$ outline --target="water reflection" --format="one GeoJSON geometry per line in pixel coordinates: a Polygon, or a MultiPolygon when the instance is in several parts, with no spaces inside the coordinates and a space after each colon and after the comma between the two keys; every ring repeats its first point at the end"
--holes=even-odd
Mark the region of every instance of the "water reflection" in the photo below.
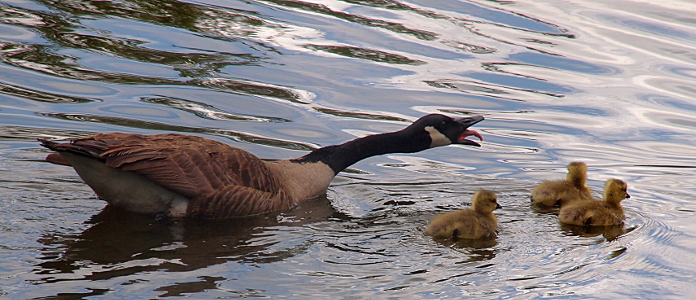
{"type": "Polygon", "coordinates": [[[315,110],[322,113],[335,116],[342,117],[359,119],[370,120],[398,121],[401,122],[409,122],[411,121],[397,116],[391,116],[383,114],[368,113],[364,113],[327,108],[316,107],[315,110]]]}
{"type": "Polygon", "coordinates": [[[608,67],[610,66],[595,64],[585,61],[563,57],[556,57],[553,59],[549,59],[548,56],[536,53],[528,52],[522,52],[510,56],[510,60],[519,62],[535,66],[539,66],[546,67],[557,70],[562,70],[582,73],[591,74],[614,75],[621,72],[619,69],[608,67]]]}
{"type": "Polygon", "coordinates": [[[593,237],[601,235],[608,241],[614,240],[618,237],[628,232],[628,230],[624,228],[624,224],[619,225],[605,226],[586,226],[572,225],[560,223],[561,224],[561,228],[566,234],[584,237],[593,237]]]}
{"type": "Polygon", "coordinates": [[[147,103],[160,104],[191,113],[201,118],[216,120],[235,120],[244,121],[267,122],[292,122],[288,119],[269,116],[251,116],[227,112],[205,103],[172,97],[161,96],[159,97],[144,97],[140,100],[147,103]]]}
{"type": "MultiPolygon", "coordinates": [[[[192,49],[188,52],[180,49],[157,49],[144,40],[128,38],[117,33],[100,30],[95,22],[81,24],[72,19],[53,14],[4,5],[5,12],[2,16],[7,20],[14,20],[13,24],[40,31],[44,38],[65,49],[77,49],[111,55],[112,59],[117,58],[122,65],[131,65],[135,62],[169,66],[180,72],[179,77],[200,78],[220,73],[226,66],[255,65],[263,60],[268,47],[260,47],[254,40],[229,41],[240,45],[242,51],[235,53],[192,49]]],[[[122,72],[111,72],[95,68],[84,55],[69,55],[45,45],[5,41],[0,44],[0,61],[8,65],[24,68],[65,78],[125,84],[174,85],[189,85],[210,87],[235,93],[249,94],[297,101],[296,93],[270,85],[230,79],[181,81],[173,79],[122,72]]],[[[199,28],[198,23],[206,23],[206,19],[223,16],[226,20],[235,22],[238,26],[259,31],[272,27],[260,19],[241,12],[235,13],[178,1],[159,1],[155,3],[146,1],[110,2],[78,1],[39,1],[45,5],[62,12],[66,15],[80,16],[94,14],[102,18],[109,15],[172,27],[205,32],[205,28],[199,28]]],[[[243,36],[250,34],[238,31],[233,33],[243,36]]]]}
{"type": "Polygon", "coordinates": [[[451,247],[455,249],[468,250],[463,252],[471,256],[468,261],[477,261],[479,260],[490,259],[496,256],[492,248],[497,245],[497,241],[495,238],[473,239],[448,239],[434,238],[435,241],[447,247],[451,247]]]}
{"type": "Polygon", "coordinates": [[[236,141],[243,141],[295,150],[313,150],[319,147],[311,144],[295,142],[281,140],[251,135],[246,133],[229,130],[180,126],[151,121],[117,117],[83,114],[49,113],[45,113],[44,116],[53,118],[84,122],[92,122],[104,124],[110,124],[137,128],[141,128],[174,132],[199,133],[204,133],[226,137],[236,141]]]}
{"type": "Polygon", "coordinates": [[[325,5],[301,1],[283,0],[266,0],[262,2],[272,3],[286,8],[299,9],[320,14],[334,17],[365,26],[379,28],[391,31],[397,33],[407,34],[423,40],[432,40],[436,38],[437,34],[433,32],[410,28],[400,23],[387,21],[378,19],[369,18],[359,15],[351,14],[334,10],[325,5]]]}
{"type": "Polygon", "coordinates": [[[50,232],[38,240],[47,247],[42,252],[41,263],[37,265],[38,283],[48,283],[77,280],[101,280],[152,271],[185,272],[231,261],[251,263],[270,263],[284,260],[304,251],[305,245],[301,243],[292,248],[268,251],[269,247],[279,243],[283,239],[282,234],[286,227],[293,227],[345,217],[336,213],[325,196],[308,202],[281,216],[267,215],[227,220],[223,222],[159,219],[154,216],[133,213],[109,206],[86,222],[90,227],[78,235],[50,232]]]}
{"type": "Polygon", "coordinates": [[[197,86],[205,87],[224,92],[247,95],[254,95],[259,97],[289,101],[289,102],[301,104],[306,104],[310,103],[313,97],[311,93],[273,85],[256,82],[238,80],[223,78],[207,78],[205,79],[195,79],[188,82],[191,84],[197,86]]]}
{"type": "Polygon", "coordinates": [[[54,103],[86,103],[94,101],[98,101],[95,99],[91,99],[58,94],[41,91],[13,85],[0,83],[0,93],[11,96],[14,96],[41,102],[54,103]]]}
{"type": "Polygon", "coordinates": [[[411,59],[404,56],[383,51],[367,49],[358,47],[321,45],[306,45],[305,47],[309,49],[323,51],[347,57],[364,59],[376,62],[382,62],[392,64],[397,64],[420,65],[424,64],[426,62],[415,59],[411,59]]]}

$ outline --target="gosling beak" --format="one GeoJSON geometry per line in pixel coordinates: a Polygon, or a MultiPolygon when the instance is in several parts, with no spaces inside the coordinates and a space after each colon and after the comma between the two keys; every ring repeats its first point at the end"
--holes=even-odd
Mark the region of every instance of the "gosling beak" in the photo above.
{"type": "Polygon", "coordinates": [[[471,117],[461,117],[455,118],[456,122],[462,125],[463,129],[458,138],[456,143],[459,144],[475,146],[480,147],[481,145],[474,141],[466,139],[466,137],[471,136],[475,136],[482,142],[483,138],[481,134],[474,130],[468,129],[471,126],[480,122],[484,120],[483,116],[478,115],[471,117]]]}
{"type": "Polygon", "coordinates": [[[630,198],[630,196],[627,192],[626,194],[626,198],[630,198]]]}
{"type": "Polygon", "coordinates": [[[496,209],[500,209],[503,207],[499,204],[497,204],[496,207],[496,209]]]}

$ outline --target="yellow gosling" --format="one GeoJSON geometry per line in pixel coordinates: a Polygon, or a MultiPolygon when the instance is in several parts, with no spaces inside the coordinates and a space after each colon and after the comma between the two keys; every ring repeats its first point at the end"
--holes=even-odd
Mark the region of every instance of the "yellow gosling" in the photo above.
{"type": "Polygon", "coordinates": [[[584,201],[574,202],[560,208],[559,221],[562,223],[574,225],[595,226],[618,225],[622,224],[624,217],[624,211],[620,203],[624,198],[631,198],[627,191],[627,184],[621,180],[617,179],[611,179],[606,183],[604,193],[604,201],[600,200],[584,201]]]}
{"type": "Polygon", "coordinates": [[[496,236],[497,224],[497,218],[492,212],[496,209],[501,207],[497,202],[497,197],[493,192],[486,190],[479,190],[474,194],[471,209],[465,209],[441,214],[437,216],[431,221],[426,230],[425,234],[436,238],[467,239],[491,238],[496,236]]]}
{"type": "Polygon", "coordinates": [[[567,166],[568,172],[566,180],[550,181],[545,181],[535,187],[530,197],[533,203],[537,205],[549,207],[554,206],[562,206],[577,200],[587,200],[592,199],[590,188],[586,185],[587,177],[587,167],[585,163],[581,162],[572,162],[567,166]]]}

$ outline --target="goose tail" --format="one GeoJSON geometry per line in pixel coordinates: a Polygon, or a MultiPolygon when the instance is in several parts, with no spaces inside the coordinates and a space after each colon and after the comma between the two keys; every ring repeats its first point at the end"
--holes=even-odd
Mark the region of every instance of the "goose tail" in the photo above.
{"type": "MultiPolygon", "coordinates": [[[[51,153],[47,155],[45,159],[46,161],[54,164],[67,166],[71,166],[70,162],[63,156],[60,153],[56,152],[55,153],[51,153]]],[[[57,149],[60,144],[56,142],[51,141],[44,139],[38,139],[38,140],[41,144],[43,146],[51,150],[58,151],[57,149]]]]}

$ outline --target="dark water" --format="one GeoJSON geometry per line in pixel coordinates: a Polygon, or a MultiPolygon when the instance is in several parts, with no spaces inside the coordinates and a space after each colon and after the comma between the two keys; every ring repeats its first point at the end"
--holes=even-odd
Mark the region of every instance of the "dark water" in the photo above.
{"type": "Polygon", "coordinates": [[[637,1],[327,1],[10,1],[0,1],[0,296],[10,299],[231,298],[239,297],[368,299],[383,298],[534,298],[539,297],[672,299],[694,297],[696,274],[695,216],[696,120],[696,5],[688,1],[641,2],[637,1]],[[223,222],[172,222],[106,208],[69,168],[45,164],[36,137],[64,138],[111,131],[144,133],[179,132],[214,138],[266,158],[291,158],[317,147],[340,143],[365,134],[396,130],[430,111],[458,115],[483,114],[487,119],[475,127],[485,136],[482,148],[451,146],[408,155],[397,154],[365,159],[337,177],[325,196],[284,214],[223,222]],[[590,185],[598,197],[605,180],[618,177],[628,182],[631,198],[625,201],[626,226],[592,230],[561,226],[553,213],[533,210],[527,198],[535,182],[563,177],[567,162],[582,160],[589,165],[590,185]],[[423,235],[424,226],[436,213],[463,208],[478,188],[495,190],[504,208],[496,212],[500,222],[499,238],[491,242],[450,244],[437,242],[423,235]]]}

